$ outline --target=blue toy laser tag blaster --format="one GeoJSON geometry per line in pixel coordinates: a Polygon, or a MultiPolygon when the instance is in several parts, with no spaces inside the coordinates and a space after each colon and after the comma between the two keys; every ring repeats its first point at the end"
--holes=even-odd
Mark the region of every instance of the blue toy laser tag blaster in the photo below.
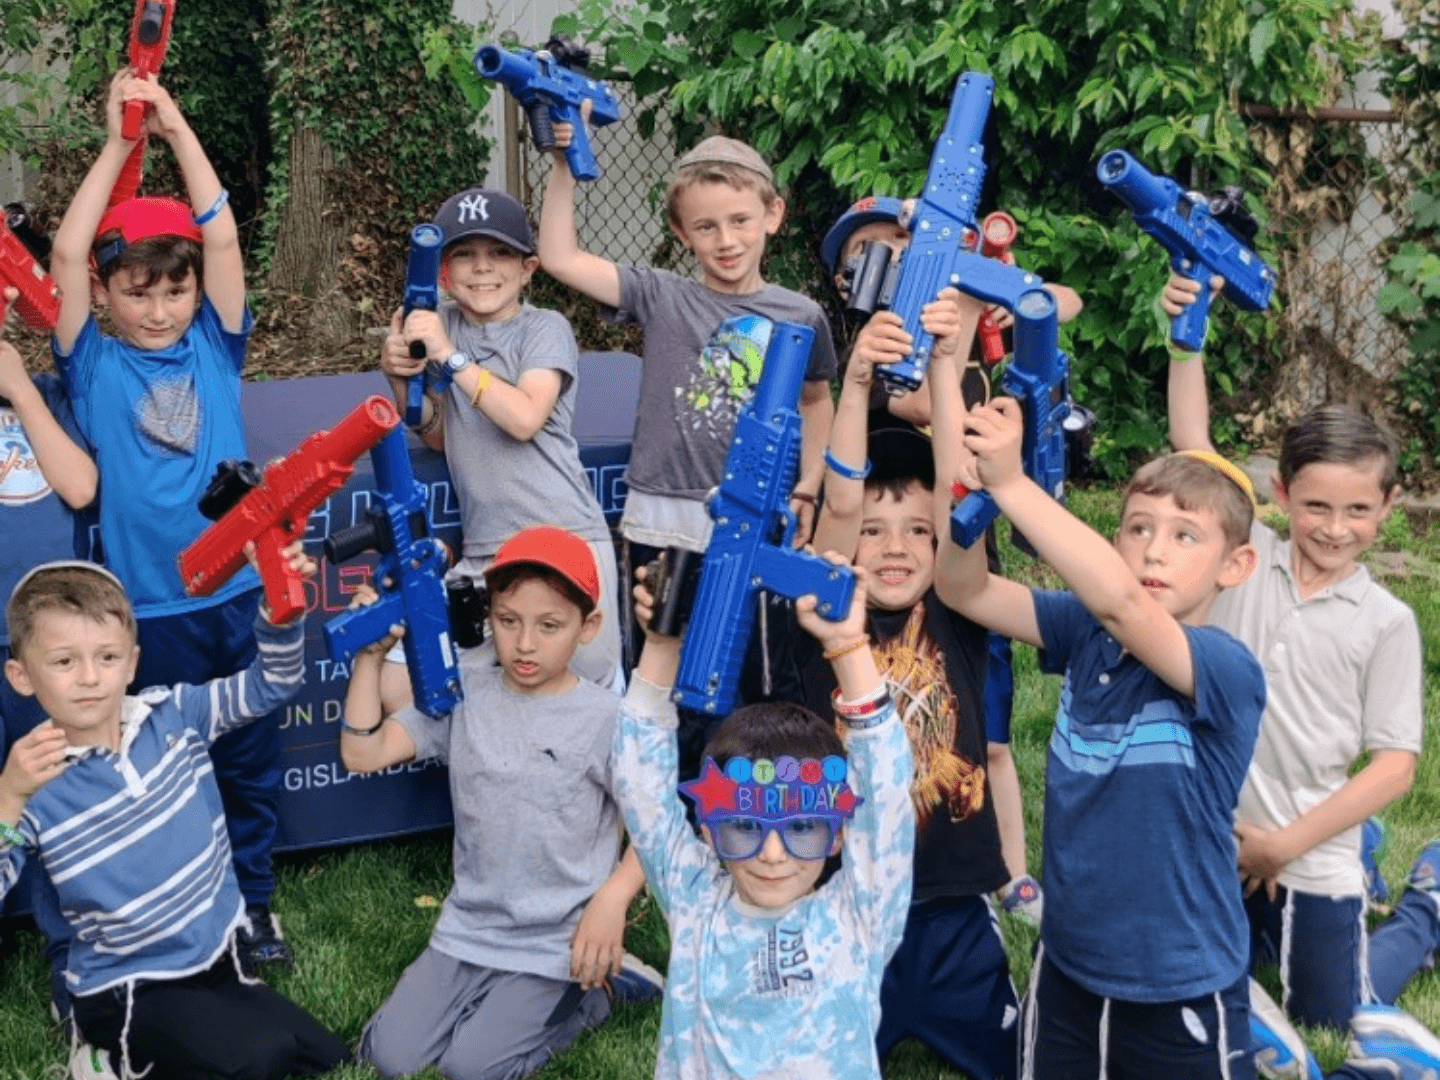
{"type": "Polygon", "coordinates": [[[1261,312],[1268,307],[1276,281],[1275,272],[1215,214],[1211,200],[1197,193],[1187,193],[1172,179],[1152,174],[1126,151],[1116,149],[1102,156],[1096,168],[1099,181],[1126,204],[1138,224],[1170,253],[1172,270],[1202,284],[1199,298],[1171,322],[1171,339],[1184,350],[1199,351],[1204,343],[1211,298],[1209,279],[1217,274],[1224,278],[1224,295],[1237,308],[1261,312]]]}
{"type": "Polygon", "coordinates": [[[452,712],[462,695],[456,650],[452,645],[443,579],[450,562],[443,543],[431,536],[426,513],[426,489],[414,479],[403,430],[396,428],[371,450],[379,506],[368,510],[365,521],[332,534],[325,541],[326,556],[333,564],[343,563],[366,549],[380,553],[374,581],[381,598],[372,605],[348,610],[325,624],[324,635],[331,660],[347,664],[357,651],[385,637],[393,624],[404,624],[406,631],[402,641],[417,708],[435,718],[452,712]]]}
{"type": "MultiPolygon", "coordinates": [[[[950,283],[970,295],[1005,307],[1014,314],[1013,357],[1001,379],[1002,391],[1020,404],[1023,412],[1022,463],[1025,473],[1057,500],[1062,500],[1067,472],[1066,422],[1072,412],[1068,379],[1068,357],[1059,349],[1057,304],[1036,275],[976,254],[962,254],[955,262],[955,277],[950,283]]],[[[951,536],[960,547],[971,547],[999,512],[988,491],[968,492],[951,513],[951,536]]]]}
{"type": "MultiPolygon", "coordinates": [[[[407,317],[412,310],[436,311],[439,305],[438,277],[443,247],[443,232],[436,226],[428,222],[414,226],[411,232],[402,314],[407,317]]],[[[421,423],[423,415],[423,400],[427,385],[427,370],[422,371],[408,378],[405,423],[413,427],[421,423]]],[[[420,341],[412,341],[409,347],[410,357],[420,359],[426,356],[425,344],[420,341]]]]}
{"type": "Polygon", "coordinates": [[[935,340],[920,325],[920,312],[951,280],[954,260],[978,243],[980,232],[976,216],[985,173],[982,138],[996,85],[990,76],[968,71],[958,78],[946,124],[933,150],[924,188],[908,223],[912,241],[902,254],[890,309],[900,317],[914,344],[911,356],[892,364],[876,365],[875,372],[891,394],[902,394],[921,387],[935,340]]]}
{"type": "MultiPolygon", "coordinates": [[[[758,592],[763,589],[791,599],[815,593],[818,613],[834,622],[845,618],[854,589],[853,571],[792,547],[796,523],[788,508],[790,494],[798,478],[802,421],[797,407],[814,337],[812,328],[777,321],[771,327],[761,375],[752,398],[739,412],[721,483],[707,505],[715,527],[702,564],[696,597],[684,639],[673,699],[682,706],[712,715],[727,715],[734,706],[742,662],[755,621],[758,592]]],[[[769,322],[757,316],[739,316],[743,319],[769,322]]]]}
{"type": "Polygon", "coordinates": [[[493,42],[479,48],[473,62],[480,76],[499,82],[516,98],[528,118],[535,149],[546,152],[555,149],[554,122],[570,123],[574,130],[572,142],[565,152],[570,171],[578,181],[594,181],[602,174],[595,160],[581,114],[581,102],[588,98],[593,104],[589,122],[598,128],[615,122],[623,116],[620,102],[603,82],[590,78],[583,70],[590,57],[587,50],[553,37],[544,50],[508,50],[493,42]]]}

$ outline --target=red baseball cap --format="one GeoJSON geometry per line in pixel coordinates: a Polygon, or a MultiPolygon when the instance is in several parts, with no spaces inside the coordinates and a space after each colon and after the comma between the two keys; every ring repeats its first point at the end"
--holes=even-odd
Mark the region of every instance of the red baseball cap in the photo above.
{"type": "Polygon", "coordinates": [[[118,230],[121,239],[104,244],[96,253],[96,263],[102,267],[107,265],[121,254],[128,245],[156,236],[175,236],[202,243],[202,230],[195,222],[190,207],[181,201],[166,197],[146,197],[127,200],[108,210],[97,227],[96,236],[101,237],[118,230]]]}
{"type": "Polygon", "coordinates": [[[502,567],[517,564],[532,564],[546,567],[560,574],[594,602],[599,603],[601,592],[599,573],[592,553],[587,543],[571,532],[554,526],[536,526],[517,533],[504,543],[485,572],[487,576],[502,567]]]}

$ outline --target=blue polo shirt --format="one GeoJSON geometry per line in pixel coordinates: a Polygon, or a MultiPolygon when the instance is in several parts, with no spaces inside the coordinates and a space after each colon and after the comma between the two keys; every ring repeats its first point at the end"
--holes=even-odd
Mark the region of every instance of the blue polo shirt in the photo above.
{"type": "Polygon", "coordinates": [[[103,333],[92,316],[83,327],[69,356],[54,354],[65,379],[79,427],[93,447],[100,476],[100,527],[106,562],[122,581],[139,618],[171,615],[208,607],[259,585],[253,570],[245,567],[209,597],[187,597],[177,566],[176,557],[211,524],[198,512],[198,502],[222,460],[246,458],[240,374],[252,321],[248,308],[240,332],[227,331],[207,297],[181,340],[160,351],[145,351],[103,333]]]}
{"type": "Polygon", "coordinates": [[[1249,941],[1232,831],[1234,811],[1254,746],[1265,699],[1264,671],[1244,644],[1219,628],[1185,626],[1195,672],[1195,698],[1182,696],[1123,649],[1071,592],[1034,592],[1043,670],[1065,674],[1047,765],[1044,836],[1045,918],[1041,929],[1047,957],[1068,976],[1096,995],[1143,1002],[1178,1001],[1231,986],[1247,970],[1249,941]]]}

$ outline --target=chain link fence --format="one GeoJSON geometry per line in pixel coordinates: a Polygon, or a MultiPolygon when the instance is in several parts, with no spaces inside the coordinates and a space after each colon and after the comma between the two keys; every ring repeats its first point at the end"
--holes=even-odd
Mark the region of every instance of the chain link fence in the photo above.
{"type": "MultiPolygon", "coordinates": [[[[653,132],[648,138],[640,131],[640,108],[630,84],[614,82],[610,85],[622,100],[623,118],[592,137],[592,148],[603,175],[598,180],[577,185],[575,204],[577,233],[581,248],[616,262],[663,266],[682,274],[693,274],[697,268],[692,255],[675,242],[666,222],[664,202],[666,183],[675,161],[673,132],[668,108],[663,102],[657,105],[653,132]]],[[[526,124],[513,100],[507,100],[506,138],[515,138],[519,155],[521,198],[534,218],[538,216],[550,164],[532,144],[526,124]]]]}
{"type": "Polygon", "coordinates": [[[1410,134],[1388,110],[1328,109],[1311,116],[1277,115],[1274,110],[1251,109],[1251,142],[1274,178],[1267,199],[1270,232],[1280,248],[1277,320],[1286,362],[1270,397],[1254,415],[1239,417],[1258,436],[1319,403],[1345,401],[1372,406],[1385,404],[1388,385],[1409,356],[1406,336],[1378,310],[1377,297],[1384,284],[1388,242],[1398,227],[1390,209],[1404,200],[1401,165],[1410,134]]]}

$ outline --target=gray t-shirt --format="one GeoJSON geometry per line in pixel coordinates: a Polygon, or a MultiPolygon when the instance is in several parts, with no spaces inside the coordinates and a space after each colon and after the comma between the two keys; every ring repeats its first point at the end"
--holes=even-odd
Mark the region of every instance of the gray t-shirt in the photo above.
{"type": "Polygon", "coordinates": [[[462,512],[463,555],[488,559],[514,533],[540,523],[562,527],[589,541],[602,541],[610,535],[603,514],[580,460],[578,445],[572,432],[576,396],[577,348],[569,322],[558,312],[526,306],[513,318],[500,323],[471,324],[456,305],[447,305],[442,312],[451,342],[478,364],[513,386],[528,369],[553,369],[561,373],[561,391],[553,411],[533,438],[525,442],[511,437],[473,406],[466,394],[453,384],[448,392],[445,425],[445,453],[462,512]]]}
{"type": "Polygon", "coordinates": [[[452,716],[435,721],[412,708],[395,715],[414,740],[418,759],[436,758],[448,765],[454,819],[453,884],[431,939],[432,947],[463,962],[568,981],[572,938],[586,903],[617,865],[621,816],[612,795],[611,751],[619,707],[618,695],[581,679],[571,691],[556,695],[523,695],[507,689],[489,646],[462,653],[463,702],[452,716]]]}
{"type": "MultiPolygon", "coordinates": [[[[1265,670],[1268,696],[1255,750],[1239,800],[1237,818],[1270,829],[1285,827],[1342,787],[1361,751],[1387,749],[1420,752],[1423,732],[1421,641],[1414,613],[1359,566],[1348,578],[1302,601],[1291,573],[1291,543],[1257,520],[1250,534],[1259,554],[1256,571],[1241,587],[1221,593],[1209,618],[1250,647],[1265,670]]],[[[1364,886],[1359,859],[1361,826],[1356,826],[1322,843],[1288,864],[1278,879],[1283,886],[1316,895],[1360,896],[1364,886]]]]}
{"type": "Polygon", "coordinates": [[[759,364],[749,365],[734,355],[719,363],[705,355],[705,345],[726,317],[750,314],[812,327],[816,334],[805,379],[827,381],[835,376],[837,367],[829,324],[821,308],[813,300],[780,286],[768,284],[754,294],[728,295],[715,292],[699,282],[654,268],[621,265],[621,304],[615,313],[616,320],[640,322],[644,329],[644,351],[640,399],[626,483],[636,491],[700,501],[719,483],[739,408],[749,397],[760,374],[759,364]]]}

